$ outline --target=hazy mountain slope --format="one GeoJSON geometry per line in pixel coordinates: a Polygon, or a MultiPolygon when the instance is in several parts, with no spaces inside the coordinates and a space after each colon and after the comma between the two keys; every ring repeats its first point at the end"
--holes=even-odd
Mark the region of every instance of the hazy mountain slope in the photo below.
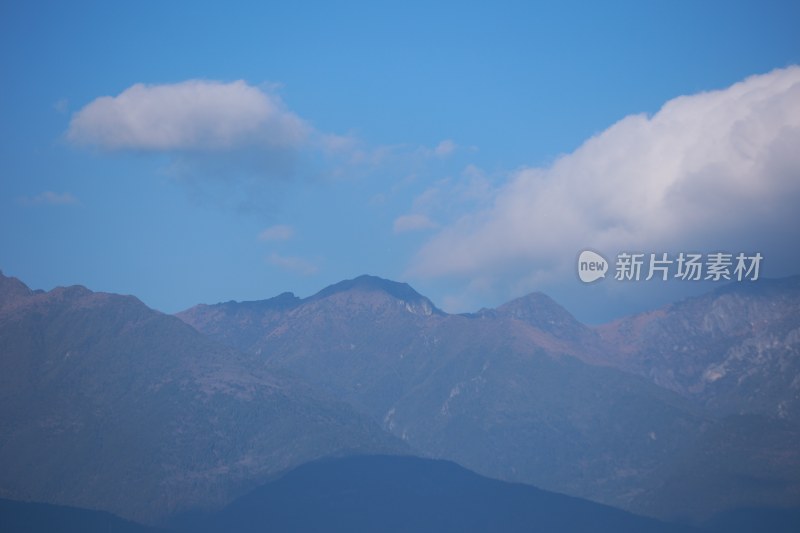
{"type": "Polygon", "coordinates": [[[636,512],[673,519],[688,519],[698,523],[708,520],[712,515],[741,508],[800,508],[800,427],[787,421],[756,415],[734,415],[725,418],[707,428],[692,448],[686,453],[666,457],[657,475],[653,476],[654,485],[637,497],[631,506],[636,512]]]}
{"type": "Polygon", "coordinates": [[[332,453],[355,450],[372,451],[405,449],[402,444],[344,404],[278,372],[269,372],[246,365],[239,354],[206,338],[176,318],[153,311],[132,297],[95,293],[81,287],[59,288],[46,293],[29,291],[17,280],[0,276],[0,496],[104,509],[124,516],[148,521],[193,506],[220,505],[274,472],[332,453]]]}
{"type": "Polygon", "coordinates": [[[249,349],[278,324],[286,312],[297,306],[301,300],[292,294],[287,292],[269,299],[258,301],[237,302],[233,301],[212,305],[201,304],[176,315],[182,320],[205,334],[230,346],[243,350],[249,349]]]}
{"type": "Polygon", "coordinates": [[[592,354],[595,350],[600,349],[597,333],[577,320],[565,309],[548,296],[542,293],[535,292],[525,296],[517,298],[492,310],[483,309],[479,314],[506,319],[517,320],[544,331],[555,337],[571,344],[580,346],[580,350],[576,350],[573,355],[584,358],[592,354]]]}
{"type": "Polygon", "coordinates": [[[765,411],[760,399],[780,397],[789,406],[797,379],[794,342],[800,298],[794,292],[797,280],[730,287],[714,294],[599,328],[587,328],[544,294],[535,293],[471,315],[446,315],[407,285],[365,276],[327,288],[311,298],[297,299],[278,310],[273,301],[198,306],[179,315],[197,328],[238,347],[251,356],[253,364],[289,370],[360,409],[427,455],[452,459],[483,474],[523,482],[662,516],[686,515],[698,520],[733,506],[760,505],[775,494],[767,485],[780,484],[780,504],[797,505],[798,458],[785,433],[765,418],[756,424],[721,418],[730,413],[765,411]],[[720,406],[700,401],[693,381],[720,354],[728,353],[728,365],[738,361],[736,386],[716,395],[720,406]],[[708,477],[696,486],[728,485],[731,493],[715,491],[693,498],[694,506],[686,506],[679,480],[708,477]],[[709,462],[707,455],[723,444],[735,451],[709,462]],[[781,460],[774,461],[760,453],[763,442],[781,460]],[[762,376],[755,387],[738,386],[757,375],[762,376]],[[738,357],[752,349],[765,357],[738,357]],[[675,470],[686,470],[686,477],[672,476],[675,470]],[[662,376],[685,376],[680,379],[665,380],[662,376]]]}
{"type": "Polygon", "coordinates": [[[705,295],[670,305],[656,311],[627,318],[597,328],[598,333],[615,349],[604,353],[604,360],[624,370],[642,375],[659,385],[675,391],[696,401],[720,415],[759,413],[800,422],[800,276],[781,280],[760,280],[756,283],[734,283],[705,295]]]}
{"type": "Polygon", "coordinates": [[[190,513],[174,520],[170,529],[155,529],[125,521],[108,513],[46,504],[0,500],[0,527],[10,533],[80,532],[149,533],[167,532],[200,533],[267,531],[337,532],[382,531],[444,532],[583,531],[618,533],[628,531],[667,532],[760,533],[794,533],[800,525],[800,509],[781,509],[773,507],[741,508],[715,516],[698,529],[660,522],[575,498],[548,492],[529,486],[502,482],[482,477],[449,462],[427,460],[411,457],[373,456],[354,456],[346,458],[322,460],[300,466],[277,476],[217,512],[190,513]]]}
{"type": "Polygon", "coordinates": [[[508,480],[519,481],[620,506],[627,506],[666,456],[685,454],[708,421],[675,396],[613,369],[591,367],[570,356],[556,357],[540,348],[522,351],[502,342],[483,341],[459,330],[464,346],[440,365],[409,394],[399,399],[384,418],[388,426],[414,446],[434,456],[452,459],[480,473],[508,480]]]}
{"type": "Polygon", "coordinates": [[[759,533],[763,532],[778,533],[795,533],[800,530],[800,508],[784,509],[772,507],[748,508],[738,509],[718,515],[704,524],[704,528],[715,533],[759,533]]]}
{"type": "Polygon", "coordinates": [[[270,311],[269,327],[262,327],[255,304],[239,307],[232,303],[194,308],[179,316],[215,335],[214,317],[231,328],[224,334],[229,338],[241,330],[240,345],[259,363],[290,371],[344,399],[425,454],[452,459],[483,474],[532,484],[617,505],[628,505],[665,455],[683,453],[707,421],[676,395],[618,370],[588,365],[576,358],[585,356],[584,340],[599,338],[544,295],[532,295],[496,310],[468,316],[445,315],[407,286],[368,276],[329,287],[313,297],[296,302],[279,317],[270,311]],[[229,319],[248,313],[247,321],[229,319]]]}
{"type": "Polygon", "coordinates": [[[325,388],[370,414],[382,417],[391,405],[392,399],[403,393],[427,371],[428,358],[410,349],[429,326],[444,317],[430,302],[406,285],[368,276],[363,277],[339,283],[279,311],[272,305],[273,299],[261,302],[229,303],[207,306],[198,306],[177,315],[202,332],[234,346],[255,357],[256,364],[269,363],[271,367],[288,369],[314,384],[325,388]],[[404,360],[407,353],[414,359],[404,360]]]}
{"type": "Polygon", "coordinates": [[[0,499],[0,525],[5,533],[160,533],[166,533],[166,530],[156,529],[124,520],[109,513],[78,508],[39,503],[20,502],[0,499]]]}
{"type": "Polygon", "coordinates": [[[689,532],[693,529],[663,523],[583,500],[540,490],[530,486],[508,483],[481,477],[452,463],[408,457],[363,456],[316,462],[299,467],[234,502],[220,513],[203,519],[200,530],[209,533],[236,531],[242,533],[261,531],[301,532],[458,532],[598,532],[621,533],[646,531],[650,533],[689,532]]]}

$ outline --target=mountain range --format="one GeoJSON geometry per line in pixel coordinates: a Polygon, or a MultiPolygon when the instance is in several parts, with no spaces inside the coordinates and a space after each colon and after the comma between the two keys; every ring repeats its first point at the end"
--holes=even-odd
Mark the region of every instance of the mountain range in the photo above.
{"type": "Polygon", "coordinates": [[[796,400],[800,360],[797,355],[800,326],[800,278],[730,287],[650,313],[594,328],[582,324],[546,295],[537,292],[492,309],[464,315],[446,314],[405,284],[364,276],[329,287],[304,300],[287,293],[267,301],[195,306],[177,316],[213,338],[234,347],[266,367],[287,370],[353,405],[423,455],[450,459],[487,476],[525,483],[669,519],[678,517],[699,520],[732,507],[770,502],[785,505],[800,504],[800,432],[789,410],[796,400]],[[731,381],[726,406],[714,406],[692,386],[671,386],[659,377],[669,371],[702,376],[731,358],[734,347],[767,345],[775,356],[767,362],[758,350],[739,351],[739,375],[732,372],[717,384],[731,381]],[[739,326],[742,320],[758,321],[748,330],[739,326]],[[710,476],[699,483],[694,472],[710,476]],[[725,330],[708,324],[725,324],[725,330]]]}
{"type": "Polygon", "coordinates": [[[599,335],[616,349],[604,351],[606,361],[623,370],[646,377],[658,385],[681,394],[718,415],[757,413],[795,422],[800,420],[800,276],[781,280],[763,280],[757,284],[733,284],[707,295],[682,301],[651,312],[625,318],[597,328],[599,335]]]}
{"type": "Polygon", "coordinates": [[[2,277],[0,285],[0,497],[38,501],[112,511],[126,518],[149,521],[194,507],[220,506],[278,471],[321,457],[337,453],[368,452],[405,452],[405,445],[344,403],[279,372],[256,368],[236,352],[202,335],[177,318],[154,311],[133,297],[92,292],[82,287],[58,288],[48,292],[32,291],[15,279],[2,277]]]}
{"type": "MultiPolygon", "coordinates": [[[[545,294],[533,293],[493,309],[458,315],[445,313],[406,284],[365,276],[335,284],[306,299],[287,293],[261,301],[199,305],[171,317],[148,308],[134,297],[91,292],[81,286],[34,292],[17,279],[0,276],[0,497],[98,509],[153,524],[190,512],[214,512],[281,473],[323,457],[359,454],[398,454],[450,460],[488,478],[530,485],[655,517],[698,524],[738,509],[800,508],[800,367],[800,278],[733,284],[699,297],[597,327],[584,326],[545,294]]],[[[350,465],[355,479],[370,468],[350,465]]]]}

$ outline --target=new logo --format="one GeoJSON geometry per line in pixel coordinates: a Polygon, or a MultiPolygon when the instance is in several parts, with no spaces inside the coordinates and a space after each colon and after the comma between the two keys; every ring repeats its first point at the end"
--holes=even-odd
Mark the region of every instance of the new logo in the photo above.
{"type": "Polygon", "coordinates": [[[581,281],[585,283],[590,283],[604,277],[608,269],[608,262],[602,255],[590,250],[585,250],[580,253],[578,260],[578,275],[581,281]]]}

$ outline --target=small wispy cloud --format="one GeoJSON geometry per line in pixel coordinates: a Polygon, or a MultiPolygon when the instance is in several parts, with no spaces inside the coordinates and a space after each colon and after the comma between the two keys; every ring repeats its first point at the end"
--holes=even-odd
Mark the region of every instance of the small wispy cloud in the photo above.
{"type": "Polygon", "coordinates": [[[319,142],[325,152],[336,154],[345,153],[351,153],[359,149],[361,143],[358,138],[352,135],[325,134],[320,136],[319,142]]]}
{"type": "Polygon", "coordinates": [[[408,214],[397,217],[394,221],[393,226],[393,230],[395,234],[413,231],[418,231],[438,227],[427,215],[421,214],[408,214]]]}
{"type": "Polygon", "coordinates": [[[75,205],[79,204],[79,200],[72,194],[68,192],[64,192],[60,193],[48,190],[34,196],[28,197],[22,197],[17,200],[22,205],[28,206],[45,205],[57,206],[70,205],[75,205]]]}
{"type": "Polygon", "coordinates": [[[69,102],[66,98],[62,98],[58,100],[53,104],[53,109],[57,112],[63,114],[68,112],[69,108],[69,102]]]}
{"type": "Polygon", "coordinates": [[[318,272],[318,267],[309,261],[299,257],[291,256],[284,256],[276,253],[273,253],[266,258],[267,263],[292,273],[304,276],[310,276],[318,272]]]}
{"type": "Polygon", "coordinates": [[[294,235],[295,231],[293,227],[285,224],[278,224],[266,228],[258,234],[258,239],[261,241],[283,241],[291,239],[294,235]]]}
{"type": "Polygon", "coordinates": [[[447,157],[453,154],[457,147],[456,143],[449,139],[441,141],[434,150],[434,154],[438,157],[443,158],[447,157]]]}
{"type": "Polygon", "coordinates": [[[444,139],[436,145],[432,147],[423,145],[414,147],[414,155],[418,158],[428,159],[432,158],[445,159],[449,157],[455,153],[459,147],[452,139],[444,139]]]}

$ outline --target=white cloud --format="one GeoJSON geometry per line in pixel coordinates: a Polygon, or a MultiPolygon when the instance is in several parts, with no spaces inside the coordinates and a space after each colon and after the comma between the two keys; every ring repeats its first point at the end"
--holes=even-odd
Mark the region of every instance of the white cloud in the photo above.
{"type": "MultiPolygon", "coordinates": [[[[414,172],[434,158],[446,158],[459,148],[452,140],[444,140],[434,147],[404,144],[371,145],[352,133],[339,134],[317,130],[286,107],[274,92],[277,88],[264,85],[254,86],[242,81],[189,80],[170,84],[134,84],[116,95],[98,97],[73,114],[64,138],[74,145],[114,152],[134,152],[163,155],[163,173],[186,185],[193,197],[201,201],[244,212],[269,208],[275,181],[305,178],[350,181],[361,179],[389,169],[393,172],[414,172]]],[[[65,102],[58,107],[66,111],[65,102]]]]}
{"type": "Polygon", "coordinates": [[[294,148],[302,144],[312,130],[303,120],[287,110],[278,98],[240,80],[228,83],[200,80],[190,80],[173,84],[153,85],[135,84],[118,95],[97,98],[73,115],[67,134],[68,139],[77,144],[90,145],[111,150],[163,151],[228,150],[252,146],[264,146],[274,148],[294,148]]]}
{"type": "Polygon", "coordinates": [[[394,233],[402,233],[412,231],[416,231],[428,229],[436,227],[436,225],[428,216],[421,214],[408,214],[397,217],[394,221],[393,226],[394,233]]]}
{"type": "Polygon", "coordinates": [[[33,197],[23,197],[19,199],[20,204],[29,206],[36,205],[73,205],[79,203],[78,199],[72,194],[68,192],[59,193],[51,191],[45,191],[33,197]]]}
{"type": "Polygon", "coordinates": [[[288,256],[284,256],[274,253],[273,253],[265,260],[270,264],[292,273],[307,276],[313,275],[318,272],[318,267],[312,263],[300,257],[288,256]]]}
{"type": "Polygon", "coordinates": [[[697,246],[710,243],[725,245],[748,236],[782,238],[789,247],[800,230],[800,212],[796,207],[800,194],[800,67],[795,66],[749,78],[726,89],[671,99],[653,117],[642,114],[626,117],[545,168],[525,168],[513,174],[503,185],[489,188],[490,205],[472,210],[438,232],[418,252],[410,267],[410,274],[421,277],[460,276],[470,279],[502,279],[505,284],[531,285],[549,277],[572,275],[572,263],[578,251],[586,247],[614,252],[627,249],[657,252],[659,248],[697,246]]]}
{"type": "Polygon", "coordinates": [[[279,241],[291,239],[294,235],[294,228],[288,225],[280,224],[266,228],[259,234],[258,239],[262,241],[279,241]]]}

